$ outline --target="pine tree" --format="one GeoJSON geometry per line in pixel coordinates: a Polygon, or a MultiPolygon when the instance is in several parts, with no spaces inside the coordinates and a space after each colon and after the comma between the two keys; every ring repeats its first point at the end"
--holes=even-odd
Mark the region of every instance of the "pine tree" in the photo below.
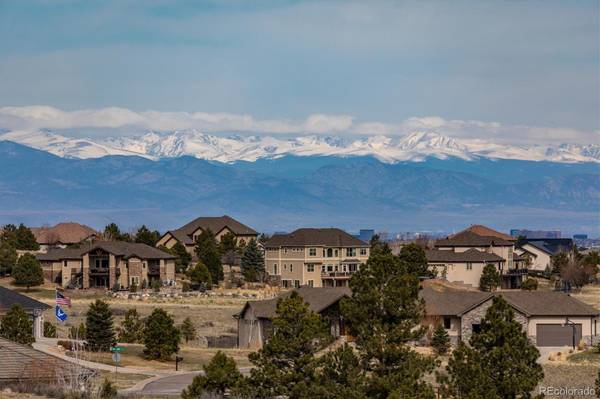
{"type": "Polygon", "coordinates": [[[20,304],[14,304],[2,318],[0,322],[0,336],[9,340],[25,345],[31,345],[35,340],[33,333],[33,322],[20,304]]]}
{"type": "Polygon", "coordinates": [[[482,273],[480,277],[479,288],[483,291],[491,291],[496,289],[496,287],[500,285],[501,281],[501,277],[496,267],[492,264],[486,264],[483,269],[482,273]]]}
{"type": "Polygon", "coordinates": [[[442,324],[438,324],[438,325],[434,331],[431,344],[438,356],[439,355],[444,355],[447,353],[450,346],[450,339],[448,334],[446,330],[442,324]]]}
{"type": "Polygon", "coordinates": [[[182,399],[199,399],[208,394],[223,398],[226,391],[236,388],[242,379],[241,375],[234,360],[226,355],[222,352],[218,351],[207,365],[203,366],[204,374],[195,376],[192,382],[182,393],[182,399]]]}
{"type": "Polygon", "coordinates": [[[309,389],[310,381],[314,381],[315,359],[316,352],[330,341],[331,337],[329,333],[327,324],[319,315],[312,312],[309,307],[295,291],[288,296],[279,300],[276,309],[276,315],[272,322],[274,332],[266,341],[262,349],[249,355],[249,359],[255,367],[251,371],[249,383],[252,389],[254,397],[271,397],[282,395],[292,399],[302,398],[303,393],[309,389]]]}
{"type": "Polygon", "coordinates": [[[43,326],[43,336],[47,338],[55,338],[57,337],[57,333],[56,326],[50,322],[48,321],[44,321],[43,326]]]}
{"type": "Polygon", "coordinates": [[[138,343],[142,341],[143,336],[144,324],[135,308],[127,309],[124,320],[121,325],[118,331],[118,342],[127,343],[138,343]]]}
{"type": "Polygon", "coordinates": [[[480,325],[480,332],[473,335],[470,340],[470,348],[463,345],[455,351],[448,366],[449,380],[449,389],[455,397],[480,397],[475,394],[481,391],[481,383],[487,389],[484,397],[501,398],[528,397],[529,394],[543,378],[543,369],[537,362],[539,351],[528,339],[527,335],[522,326],[514,317],[514,312],[510,305],[501,297],[495,297],[480,325]]]}
{"type": "Polygon", "coordinates": [[[184,245],[177,241],[171,249],[172,254],[177,257],[176,261],[176,271],[179,273],[183,273],[187,268],[191,261],[192,257],[186,249],[184,245]]]}
{"type": "Polygon", "coordinates": [[[145,347],[143,351],[146,358],[152,360],[160,360],[164,361],[169,359],[173,353],[179,352],[180,332],[175,326],[173,319],[166,311],[160,308],[155,308],[150,316],[146,318],[143,339],[145,347]]]}
{"type": "Polygon", "coordinates": [[[154,247],[160,238],[160,234],[157,230],[152,231],[148,229],[144,224],[137,231],[135,237],[135,243],[142,243],[154,247]]]}
{"type": "Polygon", "coordinates": [[[370,256],[379,255],[388,255],[392,254],[391,248],[390,248],[388,243],[380,240],[380,235],[376,234],[371,237],[370,243],[370,256]]]}
{"type": "Polygon", "coordinates": [[[201,231],[203,232],[197,237],[195,245],[195,252],[198,259],[206,265],[211,275],[211,280],[213,284],[216,284],[223,279],[223,269],[221,263],[221,255],[215,236],[210,229],[201,231]]]}
{"type": "Polygon", "coordinates": [[[481,354],[460,341],[458,347],[454,350],[446,368],[447,375],[443,375],[439,376],[440,388],[443,398],[451,398],[460,399],[464,398],[481,399],[501,399],[491,378],[491,374],[485,369],[486,365],[482,358],[481,354]]]}
{"type": "Polygon", "coordinates": [[[90,304],[89,308],[86,315],[85,334],[88,348],[92,351],[108,351],[115,342],[115,334],[113,324],[113,316],[108,304],[98,298],[94,303],[90,304]]]}
{"type": "Polygon", "coordinates": [[[242,272],[246,280],[252,282],[258,281],[260,276],[264,274],[265,266],[264,255],[257,245],[256,240],[252,239],[244,249],[241,261],[241,266],[242,272]]]}
{"type": "Polygon", "coordinates": [[[186,344],[191,340],[193,340],[192,341],[196,339],[196,329],[193,324],[190,318],[188,317],[186,318],[185,318],[182,324],[179,329],[181,332],[181,334],[184,339],[186,344]]]}
{"type": "Polygon", "coordinates": [[[39,250],[39,245],[34,235],[30,229],[21,223],[16,231],[16,238],[17,240],[16,249],[21,250],[39,250]]]}
{"type": "Polygon", "coordinates": [[[409,343],[421,339],[425,333],[425,329],[419,326],[425,311],[424,302],[418,298],[419,286],[419,279],[416,274],[408,272],[406,263],[386,251],[380,251],[370,257],[366,264],[350,280],[352,297],[342,301],[342,311],[351,333],[356,339],[356,345],[367,379],[367,394],[368,398],[408,397],[429,398],[434,396],[432,387],[421,380],[424,374],[433,371],[434,359],[419,354],[412,349],[409,343]]]}
{"type": "Polygon", "coordinates": [[[414,243],[410,243],[410,244],[403,246],[400,251],[399,258],[406,263],[408,273],[414,273],[420,277],[433,277],[431,272],[428,267],[428,263],[424,249],[418,245],[414,243]]]}
{"type": "Polygon", "coordinates": [[[366,377],[360,362],[360,358],[355,353],[350,345],[345,344],[333,351],[328,352],[318,359],[315,382],[310,384],[306,397],[312,397],[332,399],[366,399],[366,377]]]}
{"type": "Polygon", "coordinates": [[[13,270],[12,276],[16,285],[26,286],[27,290],[31,287],[43,284],[44,280],[43,272],[39,262],[35,256],[29,253],[27,253],[20,256],[13,270]]]}
{"type": "Polygon", "coordinates": [[[551,256],[552,274],[555,275],[560,275],[563,269],[568,265],[569,261],[569,257],[567,253],[563,252],[559,252],[551,256]]]}
{"type": "Polygon", "coordinates": [[[2,241],[0,239],[0,277],[3,277],[12,273],[17,261],[17,253],[14,247],[8,242],[2,241]]]}
{"type": "Polygon", "coordinates": [[[221,253],[225,253],[229,251],[234,251],[238,250],[238,242],[236,237],[233,233],[229,232],[221,236],[221,237],[219,245],[221,253]]]}
{"type": "Polygon", "coordinates": [[[187,270],[186,275],[190,280],[193,285],[200,285],[207,289],[210,289],[212,285],[212,280],[211,275],[208,269],[205,264],[200,261],[198,261],[195,266],[187,270]]]}

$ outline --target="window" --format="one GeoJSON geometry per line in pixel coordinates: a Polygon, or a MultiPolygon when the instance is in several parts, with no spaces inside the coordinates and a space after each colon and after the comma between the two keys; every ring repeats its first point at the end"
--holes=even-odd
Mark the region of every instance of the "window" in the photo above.
{"type": "Polygon", "coordinates": [[[307,280],[307,284],[309,287],[313,287],[314,285],[314,281],[312,280],[307,280]]]}
{"type": "Polygon", "coordinates": [[[347,272],[347,265],[345,264],[342,265],[342,270],[343,272],[347,272]]]}
{"type": "Polygon", "coordinates": [[[329,272],[333,272],[333,266],[332,264],[328,264],[329,265],[326,265],[328,273],[329,272]]]}
{"type": "Polygon", "coordinates": [[[289,271],[292,272],[293,272],[293,264],[290,264],[289,267],[289,271]]]}
{"type": "Polygon", "coordinates": [[[309,248],[309,256],[316,256],[316,248],[309,248]]]}
{"type": "Polygon", "coordinates": [[[67,262],[65,259],[63,262],[63,266],[66,267],[67,267],[67,262]]]}
{"type": "Polygon", "coordinates": [[[283,264],[283,270],[286,271],[287,271],[287,264],[283,264]]]}
{"type": "Polygon", "coordinates": [[[348,266],[348,270],[351,272],[356,272],[358,269],[357,264],[349,264],[348,266]]]}
{"type": "Polygon", "coordinates": [[[443,318],[444,328],[446,329],[450,329],[451,327],[451,318],[449,317],[445,317],[443,318]]]}
{"type": "Polygon", "coordinates": [[[307,264],[306,267],[307,272],[314,272],[314,264],[307,264]]]}
{"type": "Polygon", "coordinates": [[[354,248],[346,248],[346,255],[347,257],[351,257],[356,256],[356,249],[354,248]]]}
{"type": "Polygon", "coordinates": [[[475,333],[480,333],[481,331],[481,325],[479,324],[472,324],[472,331],[475,335],[475,333]]]}
{"type": "Polygon", "coordinates": [[[334,255],[336,257],[340,256],[339,255],[339,251],[336,249],[335,248],[334,255]]]}
{"type": "Polygon", "coordinates": [[[327,255],[325,256],[329,257],[333,257],[333,249],[329,248],[327,250],[327,255]]]}
{"type": "Polygon", "coordinates": [[[298,280],[294,280],[294,286],[295,288],[299,288],[300,286],[300,281],[298,280]]]}
{"type": "Polygon", "coordinates": [[[472,270],[472,264],[471,262],[467,262],[466,265],[466,269],[468,270],[472,270]]]}
{"type": "Polygon", "coordinates": [[[287,248],[283,248],[283,252],[286,253],[287,253],[288,249],[287,248]]]}
{"type": "Polygon", "coordinates": [[[275,264],[273,266],[273,275],[278,275],[278,266],[279,265],[275,264]]]}
{"type": "Polygon", "coordinates": [[[135,276],[136,277],[131,277],[131,285],[134,285],[139,286],[139,277],[135,276]]]}
{"type": "Polygon", "coordinates": [[[366,256],[367,254],[367,249],[365,248],[361,248],[360,251],[360,255],[362,256],[366,256]]]}

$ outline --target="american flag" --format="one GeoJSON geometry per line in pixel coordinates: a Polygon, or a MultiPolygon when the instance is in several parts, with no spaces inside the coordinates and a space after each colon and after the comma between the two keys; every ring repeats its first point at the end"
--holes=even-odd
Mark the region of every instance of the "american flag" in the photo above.
{"type": "Polygon", "coordinates": [[[71,302],[70,298],[66,297],[65,295],[58,291],[56,291],[56,304],[59,305],[66,305],[70,307],[71,306],[71,302]]]}

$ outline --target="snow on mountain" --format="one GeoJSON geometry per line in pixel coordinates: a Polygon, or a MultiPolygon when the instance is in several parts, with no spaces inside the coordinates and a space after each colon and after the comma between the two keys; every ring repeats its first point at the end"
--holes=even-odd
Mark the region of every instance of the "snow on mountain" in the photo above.
{"type": "Polygon", "coordinates": [[[136,136],[111,137],[102,139],[80,138],[71,138],[46,130],[32,131],[11,131],[0,134],[0,140],[12,141],[64,157],[77,158],[96,158],[108,155],[136,155],[153,159],[169,157],[190,156],[227,163],[242,160],[253,162],[262,158],[278,158],[286,155],[307,156],[372,156],[384,162],[391,163],[403,161],[422,161],[429,157],[444,159],[452,157],[468,160],[479,158],[528,160],[572,163],[577,162],[600,162],[600,145],[595,144],[585,145],[565,144],[558,146],[519,146],[499,144],[477,139],[456,139],[430,132],[417,132],[401,137],[372,136],[361,138],[349,138],[313,135],[290,138],[267,136],[231,136],[227,137],[205,134],[196,130],[177,131],[165,133],[151,132],[136,136]]]}

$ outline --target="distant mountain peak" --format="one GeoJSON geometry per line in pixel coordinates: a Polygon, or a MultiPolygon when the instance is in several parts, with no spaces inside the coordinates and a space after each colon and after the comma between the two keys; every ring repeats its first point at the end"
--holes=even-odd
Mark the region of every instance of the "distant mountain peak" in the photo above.
{"type": "Polygon", "coordinates": [[[338,157],[371,156],[387,163],[406,161],[420,162],[428,158],[473,160],[479,158],[528,160],[572,163],[581,162],[600,162],[600,145],[563,144],[556,146],[522,146],[499,144],[477,139],[457,139],[434,132],[417,131],[401,137],[379,135],[359,138],[336,136],[306,135],[289,138],[273,136],[251,136],[233,135],[226,137],[207,134],[194,129],[165,132],[150,131],[139,135],[103,138],[76,138],[68,137],[46,129],[34,131],[6,131],[0,134],[0,140],[12,141],[66,158],[96,158],[108,155],[135,155],[152,159],[188,156],[227,163],[243,160],[252,162],[264,158],[276,158],[288,155],[303,156],[334,156],[338,157]]]}

